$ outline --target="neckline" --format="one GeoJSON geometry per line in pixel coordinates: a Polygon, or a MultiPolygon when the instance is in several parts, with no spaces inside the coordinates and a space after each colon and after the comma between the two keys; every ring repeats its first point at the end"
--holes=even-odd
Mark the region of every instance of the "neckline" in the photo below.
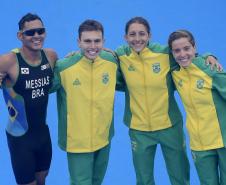
{"type": "Polygon", "coordinates": [[[19,52],[22,58],[25,62],[26,64],[33,67],[37,67],[41,65],[42,61],[42,56],[41,51],[40,49],[39,56],[39,62],[34,64],[35,63],[30,62],[27,58],[26,60],[26,57],[22,51],[21,50],[20,48],[20,52],[19,52]]]}

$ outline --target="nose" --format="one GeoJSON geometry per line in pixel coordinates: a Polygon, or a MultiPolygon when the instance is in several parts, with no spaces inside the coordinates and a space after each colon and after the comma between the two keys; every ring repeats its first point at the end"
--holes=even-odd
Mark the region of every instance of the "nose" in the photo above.
{"type": "Polygon", "coordinates": [[[90,47],[93,48],[96,46],[95,42],[93,40],[90,44],[90,47]]]}
{"type": "Polygon", "coordinates": [[[35,37],[39,36],[38,32],[36,31],[34,34],[35,37]]]}
{"type": "Polygon", "coordinates": [[[97,44],[95,41],[91,41],[89,44],[89,47],[92,48],[96,48],[97,44]]]}
{"type": "Polygon", "coordinates": [[[136,33],[135,40],[138,41],[140,40],[140,36],[137,34],[136,33]]]}
{"type": "Polygon", "coordinates": [[[186,53],[183,49],[182,51],[181,49],[180,56],[184,57],[186,54],[186,53]]]}

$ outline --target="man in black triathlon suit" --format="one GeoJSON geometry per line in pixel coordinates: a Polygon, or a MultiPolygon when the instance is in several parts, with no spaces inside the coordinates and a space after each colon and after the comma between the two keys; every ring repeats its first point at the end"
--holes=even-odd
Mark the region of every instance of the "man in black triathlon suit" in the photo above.
{"type": "Polygon", "coordinates": [[[0,73],[6,74],[6,78],[2,84],[2,88],[5,101],[8,108],[9,118],[6,130],[8,145],[11,157],[11,161],[17,184],[30,185],[44,185],[46,176],[47,176],[51,161],[52,153],[51,141],[48,127],[46,123],[46,116],[48,100],[48,92],[51,85],[53,74],[52,68],[54,67],[57,56],[55,52],[51,49],[42,49],[46,35],[45,29],[42,21],[40,17],[34,14],[28,13],[19,20],[19,30],[17,34],[18,39],[22,42],[22,45],[18,52],[11,52],[0,56],[0,73]]]}

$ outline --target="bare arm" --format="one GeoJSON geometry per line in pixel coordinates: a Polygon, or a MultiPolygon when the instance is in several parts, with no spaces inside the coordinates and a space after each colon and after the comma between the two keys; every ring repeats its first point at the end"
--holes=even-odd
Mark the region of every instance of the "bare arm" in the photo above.
{"type": "Polygon", "coordinates": [[[11,58],[10,55],[12,54],[7,54],[0,56],[0,72],[3,73],[8,73],[11,63],[10,58],[11,58]]]}
{"type": "Polygon", "coordinates": [[[16,55],[14,53],[10,53],[0,56],[0,85],[6,76],[7,75],[12,83],[14,83],[17,77],[18,73],[16,62],[16,55]]]}

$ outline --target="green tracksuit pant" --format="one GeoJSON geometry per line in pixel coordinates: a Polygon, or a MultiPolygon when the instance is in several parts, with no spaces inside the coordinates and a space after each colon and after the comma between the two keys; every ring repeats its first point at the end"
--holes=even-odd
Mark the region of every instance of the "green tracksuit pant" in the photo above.
{"type": "Polygon", "coordinates": [[[172,185],[190,185],[190,168],[188,159],[186,153],[186,147],[183,130],[182,124],[177,124],[172,127],[165,129],[157,131],[151,131],[147,132],[135,130],[130,129],[129,133],[131,141],[132,147],[133,160],[136,174],[137,181],[137,185],[155,185],[154,176],[154,161],[157,145],[160,144],[165,161],[168,174],[172,185]]]}
{"type": "Polygon", "coordinates": [[[94,152],[86,153],[67,153],[69,171],[70,175],[70,185],[101,185],[106,172],[107,167],[109,159],[110,144],[108,144],[108,145],[94,152]]]}
{"type": "Polygon", "coordinates": [[[192,151],[192,155],[200,181],[200,184],[203,185],[226,185],[226,148],[218,148],[220,149],[216,149],[204,151],[192,151]]]}

